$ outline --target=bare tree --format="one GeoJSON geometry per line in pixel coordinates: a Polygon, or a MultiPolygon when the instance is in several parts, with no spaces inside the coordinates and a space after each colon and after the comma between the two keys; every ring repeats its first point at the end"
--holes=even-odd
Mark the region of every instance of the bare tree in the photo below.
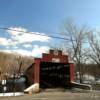
{"type": "Polygon", "coordinates": [[[78,68],[80,78],[80,82],[82,82],[82,72],[81,68],[82,64],[83,63],[87,60],[85,59],[89,59],[86,57],[86,55],[88,52],[85,45],[86,45],[87,33],[89,32],[89,28],[86,26],[82,26],[81,28],[76,26],[72,21],[66,21],[64,25],[63,32],[62,32],[64,36],[66,39],[64,46],[64,47],[69,54],[70,54],[71,58],[75,63],[77,68],[78,68]]]}
{"type": "Polygon", "coordinates": [[[100,68],[100,32],[96,32],[98,31],[94,32],[90,32],[90,34],[88,36],[89,43],[91,48],[90,47],[90,51],[88,55],[89,56],[92,61],[93,59],[93,62],[97,65],[98,69],[99,70],[100,70],[99,66],[100,68]]]}
{"type": "Polygon", "coordinates": [[[17,54],[8,53],[0,52],[0,78],[6,75],[10,75],[10,76],[14,74],[19,75],[23,72],[25,72],[25,71],[33,62],[33,58],[31,57],[22,56],[17,54]]]}

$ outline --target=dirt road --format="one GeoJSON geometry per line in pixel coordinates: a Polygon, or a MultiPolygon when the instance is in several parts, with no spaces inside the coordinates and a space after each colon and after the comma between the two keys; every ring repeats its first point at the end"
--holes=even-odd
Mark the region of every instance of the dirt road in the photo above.
{"type": "Polygon", "coordinates": [[[83,93],[79,93],[73,92],[75,93],[70,92],[66,91],[68,92],[43,92],[36,94],[28,94],[23,96],[15,97],[0,97],[0,100],[100,100],[100,92],[93,92],[83,93]]]}

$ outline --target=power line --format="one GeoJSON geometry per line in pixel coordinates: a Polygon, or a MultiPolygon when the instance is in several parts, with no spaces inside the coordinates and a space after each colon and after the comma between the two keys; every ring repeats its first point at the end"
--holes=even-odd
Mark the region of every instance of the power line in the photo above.
{"type": "MultiPolygon", "coordinates": [[[[1,30],[9,30],[19,32],[24,33],[28,33],[38,35],[42,36],[46,36],[48,35],[38,33],[28,32],[21,31],[17,30],[4,27],[0,27],[1,30]]],[[[58,39],[67,40],[71,40],[66,38],[60,37],[49,35],[47,36],[49,37],[58,39]]]]}
{"type": "MultiPolygon", "coordinates": [[[[1,30],[9,30],[19,32],[24,33],[28,33],[38,35],[43,36],[47,36],[47,35],[38,33],[33,32],[35,33],[31,32],[25,31],[27,32],[22,31],[9,28],[5,27],[0,27],[1,30]]],[[[64,40],[70,41],[70,39],[62,37],[54,36],[52,35],[48,35],[48,36],[48,37],[53,38],[64,40]]],[[[87,43],[89,42],[85,42],[83,43],[87,43]]],[[[74,39],[73,41],[75,41],[74,39]]]]}

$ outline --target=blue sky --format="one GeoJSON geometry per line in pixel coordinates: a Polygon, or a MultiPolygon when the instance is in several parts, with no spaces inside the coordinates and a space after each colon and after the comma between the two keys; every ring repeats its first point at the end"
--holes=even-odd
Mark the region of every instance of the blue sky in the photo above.
{"type": "MultiPolygon", "coordinates": [[[[100,0],[0,0],[0,27],[7,27],[13,29],[21,30],[26,32],[26,31],[38,33],[47,35],[46,37],[40,37],[33,36],[24,34],[21,33],[21,35],[18,33],[9,31],[0,30],[0,50],[7,51],[17,52],[26,54],[36,56],[42,52],[46,51],[49,49],[48,45],[51,45],[56,44],[55,39],[49,38],[48,35],[54,34],[52,35],[59,33],[61,25],[62,25],[65,19],[70,18],[74,19],[77,24],[80,25],[85,24],[89,26],[89,27],[98,28],[100,27],[100,0]],[[33,39],[29,37],[37,38],[35,39],[33,39]],[[44,40],[42,41],[41,42],[41,38],[44,40]],[[29,38],[30,40],[30,41],[28,40],[29,38]],[[25,38],[28,37],[27,39],[25,38]]],[[[59,41],[58,45],[60,43],[59,41]]]]}

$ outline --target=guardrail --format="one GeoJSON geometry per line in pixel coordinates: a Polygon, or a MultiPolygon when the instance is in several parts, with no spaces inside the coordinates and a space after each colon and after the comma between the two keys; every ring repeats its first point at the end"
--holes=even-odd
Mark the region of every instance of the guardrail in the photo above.
{"type": "Polygon", "coordinates": [[[73,87],[83,89],[88,90],[92,90],[92,86],[91,85],[83,84],[75,82],[71,82],[72,86],[73,87]]]}

